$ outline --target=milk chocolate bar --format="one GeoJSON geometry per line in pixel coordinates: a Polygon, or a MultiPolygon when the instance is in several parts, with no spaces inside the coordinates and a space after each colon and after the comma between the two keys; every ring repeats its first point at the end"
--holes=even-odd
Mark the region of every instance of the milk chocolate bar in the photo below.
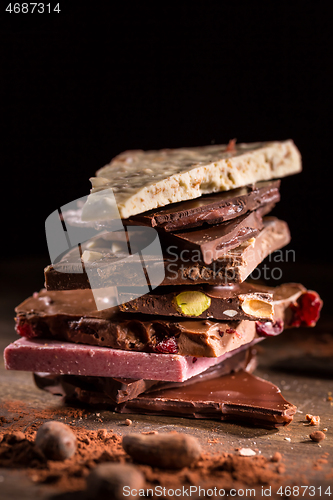
{"type": "Polygon", "coordinates": [[[114,158],[110,164],[98,170],[95,177],[91,178],[92,188],[82,212],[82,220],[93,220],[97,221],[112,218],[115,211],[113,205],[116,204],[121,218],[126,219],[134,215],[177,202],[194,199],[206,194],[234,189],[261,181],[281,178],[301,171],[301,155],[292,140],[288,141],[245,144],[214,145],[199,147],[172,149],[156,151],[127,151],[114,158]]]}
{"type": "Polygon", "coordinates": [[[184,387],[171,388],[140,395],[139,397],[127,402],[117,410],[126,413],[138,413],[177,416],[207,419],[230,420],[263,427],[276,427],[289,424],[298,408],[285,400],[278,387],[267,381],[241,370],[237,372],[208,380],[204,380],[184,387]]]}
{"type": "MultiPolygon", "coordinates": [[[[89,268],[90,275],[94,277],[94,288],[99,288],[117,286],[147,286],[147,277],[152,286],[167,285],[179,285],[199,283],[218,285],[229,283],[239,283],[245,280],[262,260],[270,254],[286,245],[290,242],[290,235],[288,226],[285,222],[273,217],[264,217],[264,227],[259,233],[257,237],[242,243],[237,247],[229,251],[220,258],[208,265],[199,260],[197,255],[192,255],[191,250],[185,248],[180,256],[171,246],[164,249],[164,260],[154,255],[145,257],[145,269],[146,273],[138,274],[138,265],[142,266],[139,254],[133,254],[125,258],[120,258],[101,245],[93,248],[103,256],[98,260],[86,263],[85,269],[89,268]],[[155,278],[161,274],[154,272],[159,269],[165,273],[164,280],[156,282],[155,278]]],[[[57,264],[48,266],[44,271],[45,277],[45,285],[48,290],[66,290],[91,288],[87,273],[82,267],[82,263],[77,256],[76,248],[66,254],[57,264]]],[[[87,248],[85,242],[82,246],[82,252],[87,248]]]]}
{"type": "Polygon", "coordinates": [[[140,224],[163,229],[167,232],[172,232],[195,227],[201,226],[206,223],[214,225],[240,216],[257,209],[265,205],[272,205],[280,201],[280,195],[279,190],[280,184],[280,180],[273,181],[263,181],[256,184],[235,189],[225,192],[220,192],[210,195],[205,195],[199,198],[169,205],[165,208],[150,211],[130,217],[130,221],[140,224]]]}
{"type": "Polygon", "coordinates": [[[89,402],[91,405],[93,396],[110,398],[113,403],[120,404],[135,398],[140,394],[163,389],[182,386],[204,380],[208,380],[233,372],[241,370],[251,372],[257,367],[256,351],[254,347],[249,349],[238,350],[238,352],[223,361],[192,377],[183,382],[166,382],[155,380],[136,379],[105,377],[93,377],[74,375],[66,375],[39,373],[34,374],[35,383],[40,388],[48,391],[54,394],[64,396],[68,399],[75,398],[82,402],[89,402]]]}
{"type": "Polygon", "coordinates": [[[38,338],[30,340],[23,338],[10,344],[4,351],[5,369],[14,370],[86,376],[142,379],[177,382],[182,382],[201,373],[211,367],[224,361],[240,350],[249,348],[259,342],[260,337],[248,344],[242,346],[238,349],[218,357],[205,357],[183,356],[176,354],[167,354],[127,351],[96,346],[78,344],[38,338]]]}
{"type": "MultiPolygon", "coordinates": [[[[79,295],[84,300],[83,294],[88,291],[72,292],[43,292],[27,300],[17,308],[16,329],[18,333],[24,337],[32,339],[39,338],[77,343],[110,348],[126,351],[136,351],[165,354],[170,353],[184,356],[207,357],[218,357],[258,338],[255,321],[225,322],[213,320],[200,320],[167,318],[156,316],[149,316],[118,313],[113,310],[93,311],[88,312],[89,303],[87,299],[81,311],[77,308],[71,312],[67,313],[62,310],[64,304],[64,310],[70,310],[70,294],[74,295],[73,300],[79,301],[79,295]],[[44,307],[45,301],[51,300],[50,306],[44,307]]],[[[279,328],[278,334],[283,330],[283,321],[279,328]]]]}
{"type": "Polygon", "coordinates": [[[27,299],[16,308],[16,330],[21,336],[32,339],[37,338],[49,339],[114,348],[129,351],[138,351],[154,353],[172,353],[186,356],[207,357],[217,357],[248,343],[261,336],[280,334],[284,328],[304,325],[313,326],[318,318],[322,303],[316,292],[306,290],[301,284],[287,284],[272,290],[273,294],[274,322],[265,320],[261,321],[244,320],[240,321],[220,321],[212,319],[194,319],[124,313],[118,312],[116,308],[100,310],[96,310],[91,290],[48,292],[44,290],[27,299]]]}

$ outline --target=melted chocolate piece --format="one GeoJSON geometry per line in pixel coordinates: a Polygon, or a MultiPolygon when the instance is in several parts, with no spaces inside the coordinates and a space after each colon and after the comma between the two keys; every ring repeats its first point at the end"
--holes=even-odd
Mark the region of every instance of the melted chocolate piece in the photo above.
{"type": "Polygon", "coordinates": [[[168,232],[201,226],[205,223],[212,224],[216,224],[241,216],[247,212],[252,211],[266,204],[277,203],[280,199],[279,189],[280,185],[280,180],[275,181],[267,181],[259,182],[253,185],[240,188],[225,192],[221,192],[211,195],[205,195],[196,199],[172,204],[160,209],[154,210],[130,217],[130,221],[140,224],[163,229],[168,232]]]}

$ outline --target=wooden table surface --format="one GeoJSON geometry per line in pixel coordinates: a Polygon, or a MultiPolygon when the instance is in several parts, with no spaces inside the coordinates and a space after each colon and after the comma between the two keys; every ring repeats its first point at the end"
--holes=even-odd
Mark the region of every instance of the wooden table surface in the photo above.
{"type": "MultiPolygon", "coordinates": [[[[90,412],[87,419],[74,421],[73,425],[85,426],[92,430],[100,428],[112,429],[121,436],[127,433],[154,430],[164,432],[175,430],[197,436],[205,450],[235,452],[235,448],[250,447],[268,458],[278,451],[282,454],[288,474],[294,476],[301,474],[308,479],[308,484],[325,487],[330,485],[333,495],[333,402],[329,400],[333,390],[333,359],[329,356],[328,348],[333,342],[333,310],[324,306],[321,318],[315,329],[289,330],[278,337],[267,339],[259,345],[259,365],[255,374],[276,384],[286,399],[297,406],[297,412],[290,426],[272,430],[242,426],[224,422],[138,415],[131,416],[133,423],[130,427],[124,426],[124,416],[103,409],[98,417],[95,410],[90,412]],[[306,413],[321,416],[320,429],[326,429],[326,439],[319,444],[312,442],[308,436],[315,428],[308,425],[305,418],[306,413]],[[317,461],[324,453],[328,453],[327,462],[319,466],[317,461]],[[317,342],[312,342],[313,349],[308,342],[315,337],[317,342]]],[[[37,258],[24,261],[13,260],[0,265],[2,287],[0,301],[0,351],[17,338],[13,328],[14,306],[43,286],[43,267],[48,264],[47,259],[37,258]]],[[[25,411],[54,408],[61,404],[57,398],[36,388],[30,373],[5,371],[1,356],[0,363],[0,416],[12,416],[8,410],[8,401],[18,402],[25,411]]],[[[36,485],[25,476],[23,471],[0,469],[0,499],[48,499],[55,490],[46,485],[36,485]]],[[[333,274],[317,267],[313,269],[294,265],[292,270],[284,271],[284,281],[300,281],[309,288],[316,289],[328,304],[330,296],[329,287],[333,274]]]]}

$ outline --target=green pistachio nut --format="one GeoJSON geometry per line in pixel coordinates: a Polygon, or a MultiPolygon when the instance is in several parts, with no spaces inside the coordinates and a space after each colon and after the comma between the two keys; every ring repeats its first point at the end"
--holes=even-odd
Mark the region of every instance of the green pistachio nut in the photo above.
{"type": "Polygon", "coordinates": [[[211,299],[203,293],[198,291],[185,291],[187,292],[182,292],[175,297],[175,302],[177,306],[185,316],[200,316],[203,312],[209,308],[211,303],[211,299]]]}

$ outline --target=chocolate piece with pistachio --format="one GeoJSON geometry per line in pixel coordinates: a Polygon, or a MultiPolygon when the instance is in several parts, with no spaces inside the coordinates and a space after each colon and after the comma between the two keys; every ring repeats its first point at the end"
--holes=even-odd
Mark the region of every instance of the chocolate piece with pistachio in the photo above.
{"type": "Polygon", "coordinates": [[[116,308],[97,310],[91,290],[85,290],[54,292],[43,290],[26,300],[16,308],[16,329],[21,336],[32,339],[36,338],[51,339],[131,351],[179,354],[187,356],[206,357],[217,357],[234,350],[262,336],[277,335],[286,327],[305,325],[313,326],[318,318],[322,302],[316,292],[307,292],[301,284],[287,284],[276,289],[273,295],[274,311],[274,321],[260,320],[223,321],[214,319],[192,318],[179,318],[167,316],[136,314],[119,312],[116,308]]]}
{"type": "MultiPolygon", "coordinates": [[[[274,308],[273,295],[280,289],[244,282],[239,284],[232,284],[223,286],[195,285],[188,287],[175,286],[171,287],[159,287],[150,293],[137,297],[137,293],[133,296],[128,288],[123,292],[118,288],[119,302],[123,302],[119,307],[122,312],[143,313],[157,315],[196,318],[213,318],[219,320],[232,320],[237,321],[247,319],[254,320],[259,319],[274,320],[274,308]]],[[[300,290],[299,286],[295,284],[295,292],[300,290]]],[[[285,287],[283,291],[289,293],[285,287]]]]}

